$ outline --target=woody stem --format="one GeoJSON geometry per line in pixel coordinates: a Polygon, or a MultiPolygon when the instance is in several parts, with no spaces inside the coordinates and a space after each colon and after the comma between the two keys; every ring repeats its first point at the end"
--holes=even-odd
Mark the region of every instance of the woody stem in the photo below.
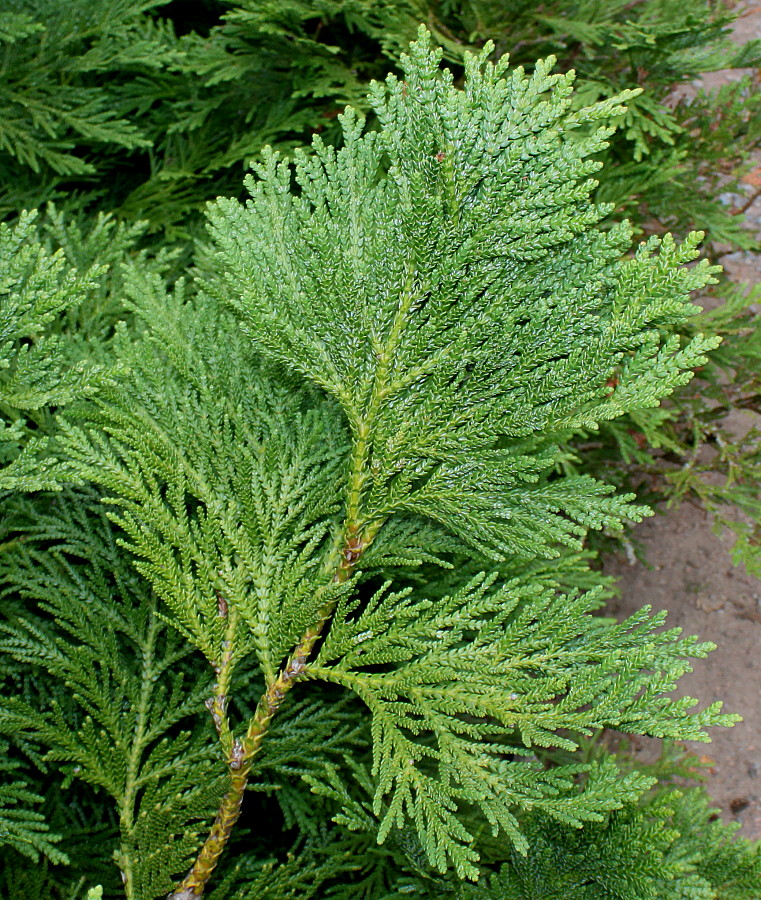
{"type": "MultiPolygon", "coordinates": [[[[276,678],[270,682],[258,703],[243,739],[233,739],[226,716],[226,696],[219,698],[217,688],[224,680],[220,671],[214,695],[207,703],[225,749],[231,784],[223,799],[209,834],[187,875],[166,900],[191,900],[201,897],[240,815],[242,803],[253,761],[260,748],[271,721],[298,678],[302,675],[314,647],[334,611],[335,603],[331,600],[319,609],[316,621],[306,631],[276,678]]],[[[333,578],[333,583],[343,583],[350,578],[361,551],[356,549],[355,538],[352,533],[346,538],[341,558],[333,578]]]]}

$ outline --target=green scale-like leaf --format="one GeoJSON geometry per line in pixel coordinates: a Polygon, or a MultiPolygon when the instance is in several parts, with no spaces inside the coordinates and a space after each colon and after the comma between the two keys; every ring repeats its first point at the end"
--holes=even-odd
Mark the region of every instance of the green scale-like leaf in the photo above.
{"type": "Polygon", "coordinates": [[[297,152],[295,169],[271,152],[247,183],[253,199],[246,205],[219,199],[210,212],[224,271],[222,290],[244,317],[245,329],[262,351],[310,378],[339,400],[348,418],[364,468],[357,478],[364,527],[373,531],[394,512],[410,511],[434,518],[488,555],[554,553],[557,543],[575,544],[585,527],[615,526],[622,516],[639,514],[589,479],[547,482],[554,460],[553,433],[564,428],[594,425],[631,409],[653,405],[684,380],[714,342],[700,337],[684,348],[665,331],[692,311],[687,294],[712,279],[706,261],[691,270],[680,266],[695,257],[696,234],[681,247],[654,239],[625,261],[631,238],[626,224],[605,232],[594,227],[608,210],[590,203],[591,179],[611,129],[600,123],[619,113],[628,94],[580,111],[569,111],[572,75],[550,75],[552,60],[538,64],[532,76],[487,62],[488,51],[467,61],[464,91],[437,67],[441,56],[422,39],[404,60],[405,82],[391,76],[369,95],[381,129],[363,133],[364,121],[348,108],[343,117],[344,145],[338,152],[315,138],[311,153],[297,152]]]}
{"type": "MultiPolygon", "coordinates": [[[[464,91],[456,89],[423,35],[403,62],[405,82],[392,77],[370,93],[381,130],[363,133],[364,121],[348,109],[343,117],[344,145],[338,152],[315,139],[311,154],[297,152],[295,171],[273,152],[249,179],[250,203],[220,200],[211,209],[213,232],[225,269],[214,288],[232,300],[258,349],[310,378],[340,402],[353,432],[353,465],[348,504],[368,542],[390,515],[408,512],[434,519],[488,555],[552,555],[560,543],[574,543],[590,527],[616,527],[631,508],[591,478],[547,479],[555,460],[554,433],[567,428],[590,427],[628,411],[653,405],[685,380],[715,342],[700,336],[684,347],[667,331],[694,311],[688,293],[706,284],[714,271],[704,262],[689,270],[699,234],[680,247],[669,238],[649,241],[630,257],[626,225],[604,232],[594,227],[607,211],[588,201],[598,153],[611,131],[601,121],[620,113],[619,99],[570,112],[571,76],[550,75],[551,60],[529,77],[481,57],[468,59],[464,91]]],[[[529,585],[498,587],[483,575],[446,598],[429,601],[404,592],[340,600],[332,629],[308,674],[347,685],[365,701],[373,717],[375,812],[382,817],[381,839],[408,817],[415,823],[429,861],[442,870],[452,860],[461,874],[475,875],[472,835],[457,814],[464,805],[477,804],[494,830],[502,830],[526,850],[514,808],[537,808],[574,825],[616,806],[642,786],[590,773],[584,801],[567,791],[578,768],[545,773],[533,763],[507,760],[533,746],[575,746],[560,730],[588,733],[604,725],[648,733],[701,738],[703,725],[732,722],[714,707],[690,716],[694,701],[666,699],[691,657],[711,648],[653,632],[663,621],[643,613],[621,626],[607,630],[586,615],[595,597],[563,598],[529,585]]]]}
{"type": "Polygon", "coordinates": [[[92,417],[102,431],[67,426],[67,449],[82,475],[102,485],[119,509],[112,516],[126,532],[125,542],[138,558],[137,567],[169,607],[172,623],[216,665],[220,663],[223,642],[233,641],[236,661],[253,647],[268,680],[311,622],[321,604],[346,588],[326,585],[319,555],[332,532],[340,505],[340,480],[346,453],[346,436],[336,409],[266,370],[253,356],[228,314],[208,305],[186,301],[181,286],[174,295],[167,293],[160,279],[132,272],[127,290],[136,297],[135,309],[153,324],[151,345],[139,344],[125,351],[133,371],[132,383],[104,395],[92,417]],[[230,620],[219,611],[226,606],[234,613],[230,620]]]}
{"type": "Polygon", "coordinates": [[[456,594],[433,603],[408,594],[377,594],[359,614],[356,603],[340,603],[334,624],[309,675],[349,686],[367,704],[373,719],[374,772],[378,777],[374,811],[382,815],[381,838],[407,814],[416,821],[431,861],[444,870],[447,856],[454,858],[464,873],[473,874],[471,858],[457,844],[471,839],[454,814],[461,804],[477,803],[495,830],[503,828],[524,852],[529,849],[514,813],[515,808],[537,809],[575,826],[586,820],[599,821],[600,813],[634,797],[644,783],[594,771],[582,796],[567,793],[573,779],[584,767],[555,768],[546,773],[536,762],[508,761],[510,754],[528,755],[531,747],[577,748],[566,733],[590,734],[603,726],[660,736],[705,740],[704,725],[732,724],[734,717],[719,715],[720,703],[696,714],[689,711],[697,702],[687,697],[675,702],[666,696],[690,667],[686,658],[704,656],[714,645],[678,639],[680,629],[654,633],[666,616],[649,617],[647,608],[615,628],[587,615],[594,596],[564,597],[535,585],[517,582],[494,588],[493,579],[480,576],[456,594]]]}

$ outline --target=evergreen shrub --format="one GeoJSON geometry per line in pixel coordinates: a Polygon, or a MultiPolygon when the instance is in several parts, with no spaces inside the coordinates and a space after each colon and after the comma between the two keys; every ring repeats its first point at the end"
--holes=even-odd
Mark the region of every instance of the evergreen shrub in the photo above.
{"type": "Polygon", "coordinates": [[[340,114],[340,148],[315,135],[310,150],[265,151],[246,182],[250,200],[219,199],[208,207],[210,237],[188,278],[174,279],[172,254],[139,251],[140,233],[106,218],[90,230],[55,219],[36,237],[28,218],[3,229],[4,412],[10,423],[0,559],[0,721],[4,774],[0,795],[1,884],[8,896],[186,898],[396,897],[753,900],[761,880],[761,853],[715,819],[700,792],[673,787],[681,766],[665,760],[653,773],[634,769],[594,741],[602,728],[671,739],[707,740],[705,728],[732,724],[738,717],[674,694],[678,680],[712,646],[668,628],[646,607],[621,624],[598,615],[608,584],[589,568],[588,531],[617,531],[649,510],[589,473],[568,472],[566,438],[657,409],[718,346],[715,335],[688,334],[696,310],[690,296],[715,280],[717,267],[696,259],[701,235],[650,237],[633,247],[632,227],[593,199],[600,162],[633,91],[584,105],[574,99],[572,75],[539,61],[530,73],[484,51],[465,57],[461,87],[422,28],[395,74],[369,88],[373,127],[352,107],[340,114]],[[81,337],[92,327],[95,349],[87,355],[81,337]],[[115,271],[98,266],[106,242],[115,271]]]}

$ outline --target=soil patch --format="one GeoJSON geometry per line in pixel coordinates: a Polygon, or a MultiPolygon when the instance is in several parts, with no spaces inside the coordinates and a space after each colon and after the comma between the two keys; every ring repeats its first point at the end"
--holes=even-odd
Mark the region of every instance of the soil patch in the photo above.
{"type": "MultiPolygon", "coordinates": [[[[727,819],[741,823],[741,836],[761,840],[761,581],[732,565],[729,553],[732,544],[713,533],[709,516],[688,502],[679,508],[648,520],[636,529],[636,538],[643,547],[648,564],[632,563],[624,556],[606,561],[605,572],[618,577],[621,597],[608,605],[611,614],[623,619],[648,603],[655,610],[669,610],[668,623],[718,646],[706,661],[697,661],[693,672],[680,680],[680,693],[700,698],[702,705],[723,699],[726,711],[739,713],[745,720],[731,729],[712,729],[712,744],[686,744],[707,763],[707,788],[727,819]]],[[[727,196],[727,203],[743,205],[755,196],[746,211],[748,227],[761,235],[761,152],[745,181],[746,197],[727,196]]],[[[721,261],[730,277],[737,282],[761,283],[761,255],[744,252],[727,254],[721,261]]],[[[733,36],[740,43],[761,37],[761,3],[745,2],[733,36]]],[[[711,73],[694,86],[714,89],[749,72],[745,70],[711,73]]],[[[654,741],[639,738],[631,743],[633,752],[645,759],[652,758],[654,741]]]]}

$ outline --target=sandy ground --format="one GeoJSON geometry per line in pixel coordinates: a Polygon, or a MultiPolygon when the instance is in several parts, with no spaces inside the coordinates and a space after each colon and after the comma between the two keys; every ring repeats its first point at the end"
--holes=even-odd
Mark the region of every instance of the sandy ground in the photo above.
{"type": "MultiPolygon", "coordinates": [[[[640,564],[632,566],[624,559],[610,560],[605,570],[620,577],[621,598],[608,606],[619,619],[634,612],[646,604],[669,611],[668,623],[718,645],[707,660],[696,661],[694,671],[680,681],[681,692],[700,699],[702,706],[719,699],[725,701],[725,711],[741,713],[745,720],[731,729],[712,729],[712,744],[691,743],[686,746],[709,762],[707,788],[726,816],[743,824],[742,834],[750,838],[761,838],[761,636],[761,580],[749,577],[743,570],[732,566],[727,545],[715,536],[704,513],[688,503],[677,510],[648,521],[638,528],[638,536],[644,543],[650,569],[640,564]]],[[[652,741],[636,740],[632,744],[633,751],[649,761],[653,753],[652,741]]]]}
{"type": "MultiPolygon", "coordinates": [[[[761,581],[733,566],[728,552],[731,544],[712,533],[710,519],[691,503],[639,525],[635,536],[643,543],[649,565],[631,564],[624,557],[608,560],[605,571],[618,577],[622,598],[609,604],[611,613],[621,618],[649,603],[656,610],[669,609],[669,624],[681,626],[686,631],[718,645],[707,660],[696,662],[694,671],[680,682],[682,692],[701,699],[701,705],[718,700],[725,700],[725,711],[741,713],[745,720],[731,729],[712,729],[712,744],[689,744],[689,749],[705,757],[708,789],[726,818],[742,824],[741,834],[749,838],[761,839],[761,581]]],[[[721,260],[730,276],[737,281],[761,283],[761,256],[748,253],[730,253],[721,260]]],[[[743,14],[736,24],[735,39],[741,42],[761,37],[761,3],[743,3],[743,14]]],[[[747,209],[748,227],[761,232],[761,196],[747,209]]],[[[720,72],[706,77],[702,83],[712,88],[740,76],[741,72],[720,72]]],[[[633,751],[647,758],[652,757],[654,742],[641,739],[633,743],[633,751]]],[[[749,196],[761,187],[748,183],[749,196]]],[[[761,153],[758,172],[761,176],[761,153]]]]}

